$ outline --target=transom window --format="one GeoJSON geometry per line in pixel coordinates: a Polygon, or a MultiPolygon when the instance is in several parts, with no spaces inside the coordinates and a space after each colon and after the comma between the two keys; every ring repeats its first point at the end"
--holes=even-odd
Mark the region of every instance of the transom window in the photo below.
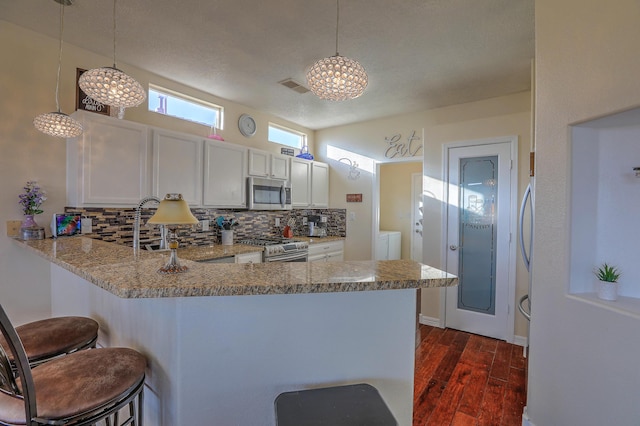
{"type": "Polygon", "coordinates": [[[222,130],[223,118],[223,107],[186,95],[164,88],[150,84],[148,98],[148,110],[154,112],[205,125],[209,127],[215,127],[222,130]]]}
{"type": "Polygon", "coordinates": [[[307,145],[307,135],[303,133],[278,125],[269,122],[268,133],[268,138],[269,142],[280,144],[295,148],[301,149],[302,147],[307,145]]]}

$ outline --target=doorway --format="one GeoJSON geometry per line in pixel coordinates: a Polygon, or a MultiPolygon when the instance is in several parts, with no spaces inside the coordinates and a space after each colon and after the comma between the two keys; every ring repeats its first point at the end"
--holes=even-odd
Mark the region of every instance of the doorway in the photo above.
{"type": "Polygon", "coordinates": [[[459,276],[459,285],[445,290],[445,326],[451,328],[513,342],[514,325],[513,304],[515,289],[515,254],[517,179],[517,143],[517,137],[445,145],[446,213],[443,217],[446,222],[446,234],[444,251],[446,255],[446,271],[459,276]]]}
{"type": "MultiPolygon", "coordinates": [[[[379,230],[401,232],[401,258],[406,259],[411,258],[412,246],[412,232],[414,232],[413,209],[413,174],[422,174],[422,161],[400,161],[395,162],[378,163],[377,168],[377,174],[379,183],[377,189],[377,213],[374,217],[373,225],[374,229],[374,249],[379,237],[379,230]]],[[[375,249],[371,258],[376,259],[375,249]]]]}

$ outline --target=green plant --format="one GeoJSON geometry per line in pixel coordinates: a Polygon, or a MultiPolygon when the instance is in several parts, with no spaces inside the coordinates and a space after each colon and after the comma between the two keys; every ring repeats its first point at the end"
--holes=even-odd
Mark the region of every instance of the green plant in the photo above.
{"type": "Polygon", "coordinates": [[[594,272],[594,273],[600,281],[611,282],[617,282],[621,274],[616,267],[608,265],[606,262],[601,267],[594,272]]]}

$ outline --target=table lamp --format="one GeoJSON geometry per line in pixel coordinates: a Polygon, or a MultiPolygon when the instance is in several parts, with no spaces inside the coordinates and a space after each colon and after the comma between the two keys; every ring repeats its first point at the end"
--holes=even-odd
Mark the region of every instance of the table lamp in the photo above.
{"type": "Polygon", "coordinates": [[[188,268],[187,266],[181,266],[177,256],[178,241],[177,239],[176,230],[179,225],[190,225],[197,224],[198,220],[193,216],[186,201],[183,199],[181,194],[170,193],[166,195],[164,199],[160,202],[155,214],[148,220],[147,224],[165,225],[169,230],[169,239],[170,257],[168,263],[157,271],[162,274],[173,274],[185,272],[188,268]]]}

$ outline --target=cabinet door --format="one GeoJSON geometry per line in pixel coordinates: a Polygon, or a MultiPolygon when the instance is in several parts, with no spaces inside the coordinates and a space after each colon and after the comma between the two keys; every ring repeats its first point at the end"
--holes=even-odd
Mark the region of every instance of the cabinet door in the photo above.
{"type": "Polygon", "coordinates": [[[214,207],[246,208],[246,183],[247,149],[236,145],[220,142],[205,140],[204,188],[203,205],[214,207]]]}
{"type": "Polygon", "coordinates": [[[344,256],[343,251],[338,251],[340,252],[336,252],[328,253],[327,256],[326,261],[329,262],[340,262],[344,260],[344,256]]]}
{"type": "Polygon", "coordinates": [[[180,193],[190,205],[202,205],[202,183],[203,179],[202,168],[202,151],[203,139],[159,129],[153,129],[153,165],[152,194],[162,199],[167,193],[180,193]]]}
{"type": "Polygon", "coordinates": [[[148,163],[149,159],[148,127],[140,124],[89,113],[75,113],[74,117],[80,120],[83,125],[84,131],[82,136],[68,141],[67,192],[69,204],[77,206],[88,205],[136,205],[143,198],[149,195],[148,163]]]}
{"type": "Polygon", "coordinates": [[[325,208],[329,206],[329,169],[328,164],[313,161],[312,165],[311,182],[311,206],[314,208],[325,208]]]}
{"type": "Polygon", "coordinates": [[[291,165],[290,169],[292,193],[292,206],[300,208],[309,207],[311,204],[311,162],[307,160],[295,158],[291,158],[291,165]]]}
{"type": "Polygon", "coordinates": [[[323,253],[324,254],[310,255],[308,257],[308,262],[326,262],[327,260],[327,255],[323,253]]]}
{"type": "Polygon", "coordinates": [[[265,177],[270,177],[270,154],[267,152],[257,150],[249,149],[248,152],[248,173],[250,176],[265,177]]]}
{"type": "Polygon", "coordinates": [[[276,154],[271,154],[270,158],[271,168],[271,178],[275,179],[288,180],[290,175],[289,172],[289,167],[290,157],[288,156],[276,154]]]}

